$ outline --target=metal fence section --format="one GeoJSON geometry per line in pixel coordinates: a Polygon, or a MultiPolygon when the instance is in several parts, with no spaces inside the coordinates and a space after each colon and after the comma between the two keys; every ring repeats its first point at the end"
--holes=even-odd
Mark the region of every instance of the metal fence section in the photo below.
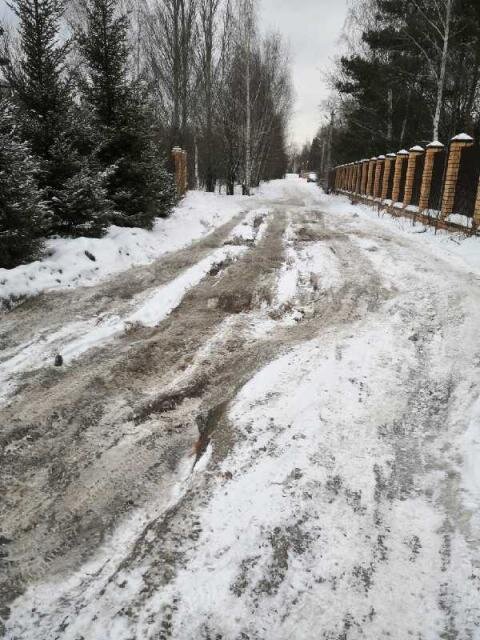
{"type": "Polygon", "coordinates": [[[419,206],[421,191],[422,181],[425,163],[425,154],[417,156],[416,160],[414,177],[411,204],[415,206],[419,206]]]}
{"type": "Polygon", "coordinates": [[[473,217],[475,209],[479,177],[480,177],[480,148],[477,144],[473,146],[464,148],[461,155],[454,202],[453,211],[455,213],[464,215],[468,217],[473,217]]]}
{"type": "Polygon", "coordinates": [[[433,171],[428,206],[429,210],[440,211],[441,207],[443,191],[443,186],[445,178],[447,151],[444,149],[435,153],[433,164],[433,171]]]}
{"type": "Polygon", "coordinates": [[[394,162],[391,167],[388,182],[386,197],[387,200],[391,200],[393,192],[394,176],[395,171],[394,170],[394,162]]]}
{"type": "Polygon", "coordinates": [[[398,202],[403,202],[405,194],[405,190],[407,171],[407,167],[408,163],[405,159],[402,163],[401,169],[400,182],[400,189],[398,198],[398,202]]]}

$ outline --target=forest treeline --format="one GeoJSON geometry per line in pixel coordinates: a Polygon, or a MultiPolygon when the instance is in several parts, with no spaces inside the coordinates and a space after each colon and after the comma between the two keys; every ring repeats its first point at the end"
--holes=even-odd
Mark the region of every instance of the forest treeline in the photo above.
{"type": "Polygon", "coordinates": [[[291,87],[287,53],[279,35],[260,35],[255,0],[70,0],[12,0],[8,3],[16,18],[2,29],[0,59],[5,80],[0,103],[0,267],[10,268],[40,256],[45,237],[101,236],[109,225],[152,227],[155,217],[167,216],[177,198],[171,163],[171,148],[179,146],[188,151],[190,186],[213,191],[220,186],[232,195],[238,183],[246,194],[262,180],[284,175],[287,165],[286,130],[291,104],[291,87]]]}
{"type": "Polygon", "coordinates": [[[330,78],[332,95],[325,106],[325,124],[320,127],[315,139],[302,150],[300,162],[324,174],[328,167],[410,147],[415,144],[439,140],[445,144],[457,133],[465,132],[480,139],[480,2],[476,0],[352,0],[345,28],[346,53],[338,59],[330,78]]]}

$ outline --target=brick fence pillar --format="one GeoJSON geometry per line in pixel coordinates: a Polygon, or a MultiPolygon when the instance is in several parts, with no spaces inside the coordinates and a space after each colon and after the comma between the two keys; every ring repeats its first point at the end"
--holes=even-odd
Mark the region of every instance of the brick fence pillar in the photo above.
{"type": "Polygon", "coordinates": [[[177,195],[180,197],[186,194],[187,188],[187,156],[186,152],[179,147],[174,147],[172,150],[172,157],[174,162],[175,172],[175,176],[177,195]]]}
{"type": "Polygon", "coordinates": [[[367,197],[372,196],[373,192],[373,187],[375,167],[377,158],[375,157],[370,159],[368,163],[368,171],[367,182],[366,193],[367,197]]]}
{"type": "Polygon", "coordinates": [[[458,179],[462,150],[467,147],[472,146],[474,142],[472,138],[466,134],[461,134],[451,139],[447,168],[442,204],[441,219],[444,220],[453,212],[456,188],[458,179]]]}
{"type": "Polygon", "coordinates": [[[354,189],[355,175],[355,164],[351,162],[350,169],[349,189],[349,192],[353,193],[354,189]]]}
{"type": "Polygon", "coordinates": [[[362,167],[362,163],[357,161],[356,166],[356,178],[355,189],[355,193],[359,195],[361,187],[362,167]]]}
{"type": "Polygon", "coordinates": [[[392,195],[392,201],[393,203],[397,202],[399,197],[400,191],[401,177],[404,164],[407,161],[409,154],[408,150],[402,149],[397,153],[396,157],[394,175],[392,195]]]}
{"type": "Polygon", "coordinates": [[[444,149],[444,145],[437,141],[435,141],[427,145],[425,157],[424,171],[423,172],[421,190],[419,204],[419,210],[422,211],[428,209],[429,207],[430,196],[432,183],[435,155],[444,149]]]}
{"type": "Polygon", "coordinates": [[[387,196],[389,183],[392,171],[394,170],[394,166],[396,157],[396,154],[392,153],[388,153],[386,157],[385,162],[385,166],[382,184],[381,195],[381,201],[385,200],[387,196]]]}
{"type": "Polygon", "coordinates": [[[380,179],[383,165],[384,165],[386,157],[382,155],[377,158],[374,179],[373,196],[376,200],[381,196],[382,185],[380,179]]]}
{"type": "Polygon", "coordinates": [[[424,149],[419,145],[412,147],[409,151],[408,164],[407,169],[406,180],[403,203],[405,207],[409,206],[412,200],[413,190],[415,176],[416,166],[418,160],[422,155],[424,153],[424,149]]]}
{"type": "Polygon", "coordinates": [[[334,182],[334,189],[337,190],[338,190],[339,176],[339,169],[338,165],[335,169],[334,182]]]}
{"type": "Polygon", "coordinates": [[[367,183],[368,177],[369,161],[367,160],[363,160],[362,163],[362,168],[361,189],[361,193],[362,195],[366,195],[367,183]]]}

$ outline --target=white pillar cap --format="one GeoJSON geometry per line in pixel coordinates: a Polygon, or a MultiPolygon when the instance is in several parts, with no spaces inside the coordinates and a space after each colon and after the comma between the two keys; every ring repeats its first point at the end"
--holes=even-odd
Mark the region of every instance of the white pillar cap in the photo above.
{"type": "Polygon", "coordinates": [[[465,133],[461,133],[452,138],[451,142],[473,142],[474,140],[472,137],[465,133]]]}

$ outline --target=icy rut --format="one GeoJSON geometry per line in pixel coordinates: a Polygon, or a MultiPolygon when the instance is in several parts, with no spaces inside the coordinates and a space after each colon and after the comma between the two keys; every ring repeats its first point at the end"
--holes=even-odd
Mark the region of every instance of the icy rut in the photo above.
{"type": "MultiPolygon", "coordinates": [[[[239,257],[195,283],[169,319],[101,351],[106,362],[80,361],[84,376],[103,377],[108,388],[108,369],[115,371],[117,388],[109,406],[84,429],[95,442],[98,461],[82,468],[77,459],[93,455],[80,435],[76,435],[75,476],[43,485],[28,435],[41,430],[42,414],[28,408],[15,414],[24,437],[9,444],[11,511],[2,548],[18,597],[0,609],[7,638],[110,639],[114,640],[217,638],[233,640],[418,638],[423,640],[480,638],[480,492],[479,479],[480,407],[478,402],[480,294],[479,280],[465,266],[384,221],[380,223],[296,180],[266,186],[254,205],[272,212],[258,223],[255,213],[227,234],[224,247],[242,247],[239,257]],[[74,533],[79,537],[102,531],[97,545],[60,538],[59,517],[49,500],[75,512],[74,533]],[[136,403],[131,369],[120,376],[122,357],[134,362],[148,353],[149,376],[142,375],[135,389],[145,384],[143,402],[136,403]],[[196,467],[191,453],[196,430],[204,443],[196,467]],[[43,571],[27,557],[33,541],[43,557],[43,571]],[[130,490],[108,479],[120,471],[136,485],[130,490]],[[43,487],[49,499],[35,507],[36,491],[43,487]],[[20,515],[27,494],[33,514],[20,515]],[[110,519],[111,507],[120,506],[121,517],[110,519]],[[29,410],[39,426],[27,428],[29,410]],[[256,245],[250,235],[253,228],[260,229],[256,245]],[[106,520],[102,529],[90,512],[106,520]],[[109,424],[115,424],[116,437],[109,436],[109,424]],[[84,474],[98,476],[89,486],[84,474]],[[123,490],[131,505],[117,498],[123,490]]],[[[52,442],[60,437],[61,419],[42,432],[52,442]]],[[[54,395],[66,380],[45,387],[54,395]]],[[[44,462],[52,475],[55,452],[44,462]]]]}

